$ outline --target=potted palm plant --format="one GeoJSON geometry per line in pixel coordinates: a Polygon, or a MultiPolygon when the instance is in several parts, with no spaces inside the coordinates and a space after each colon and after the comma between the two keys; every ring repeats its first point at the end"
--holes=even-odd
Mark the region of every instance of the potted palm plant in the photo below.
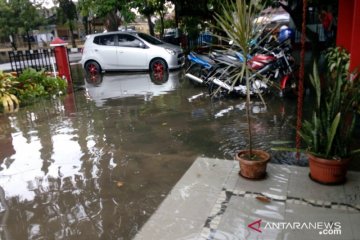
{"type": "Polygon", "coordinates": [[[338,184],[343,183],[346,179],[347,166],[352,157],[360,151],[353,149],[353,142],[356,120],[359,111],[360,89],[359,75],[357,73],[348,71],[348,65],[349,57],[344,50],[337,48],[328,49],[327,54],[326,53],[328,73],[322,82],[316,64],[314,64],[312,76],[310,78],[316,94],[315,109],[314,109],[310,120],[304,120],[303,125],[299,133],[306,146],[305,150],[308,155],[311,179],[324,184],[338,184]]]}
{"type": "MultiPolygon", "coordinates": [[[[227,1],[223,6],[221,14],[216,14],[215,18],[218,25],[223,32],[225,32],[230,41],[241,49],[243,56],[248,56],[251,46],[253,47],[254,40],[259,39],[265,27],[257,24],[256,23],[255,18],[260,9],[260,8],[251,1],[248,5],[245,0],[238,0],[234,1],[227,1]]],[[[245,59],[242,64],[241,68],[231,73],[228,80],[234,88],[238,81],[246,80],[246,111],[248,130],[248,148],[237,152],[235,158],[239,161],[240,167],[240,175],[246,178],[253,179],[260,179],[265,177],[267,164],[270,159],[270,155],[263,150],[253,149],[251,125],[252,123],[250,108],[250,87],[253,81],[249,78],[250,74],[250,70],[248,66],[248,59],[245,59]]],[[[265,103],[260,93],[260,98],[265,106],[265,103]]]]}

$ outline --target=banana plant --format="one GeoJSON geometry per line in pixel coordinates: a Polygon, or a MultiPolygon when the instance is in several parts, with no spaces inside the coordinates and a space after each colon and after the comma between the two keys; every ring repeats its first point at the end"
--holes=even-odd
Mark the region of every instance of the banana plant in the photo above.
{"type": "Polygon", "coordinates": [[[0,101],[2,105],[4,113],[5,112],[14,112],[18,110],[19,106],[19,101],[17,97],[11,92],[13,88],[14,85],[17,84],[13,75],[9,73],[4,73],[0,70],[0,101]]]}

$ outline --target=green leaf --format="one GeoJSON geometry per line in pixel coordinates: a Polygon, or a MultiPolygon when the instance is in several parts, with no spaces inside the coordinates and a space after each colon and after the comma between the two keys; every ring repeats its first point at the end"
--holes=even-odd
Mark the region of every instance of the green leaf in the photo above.
{"type": "Polygon", "coordinates": [[[327,142],[326,153],[325,151],[326,156],[329,156],[331,150],[333,146],[333,144],[334,136],[335,136],[338,129],[339,124],[341,115],[340,111],[336,116],[332,123],[330,128],[329,131],[327,142]]]}
{"type": "Polygon", "coordinates": [[[281,145],[293,143],[292,141],[288,141],[274,140],[276,141],[271,141],[271,144],[274,145],[281,145]]]}

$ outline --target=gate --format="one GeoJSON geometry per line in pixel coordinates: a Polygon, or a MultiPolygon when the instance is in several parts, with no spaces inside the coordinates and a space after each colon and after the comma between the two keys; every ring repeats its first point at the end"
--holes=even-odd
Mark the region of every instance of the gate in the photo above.
{"type": "Polygon", "coordinates": [[[32,68],[38,71],[42,70],[51,71],[55,71],[55,66],[54,49],[40,49],[36,50],[16,51],[8,51],[12,71],[17,73],[18,75],[28,68],[32,68]]]}

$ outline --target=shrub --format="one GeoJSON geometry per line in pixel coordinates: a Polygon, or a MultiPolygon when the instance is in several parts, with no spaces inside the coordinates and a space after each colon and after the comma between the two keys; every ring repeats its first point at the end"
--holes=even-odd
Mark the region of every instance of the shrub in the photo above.
{"type": "Polygon", "coordinates": [[[12,112],[17,110],[21,101],[22,105],[31,103],[42,97],[56,96],[65,93],[67,86],[67,81],[59,77],[55,77],[51,76],[44,71],[37,71],[33,69],[26,69],[23,73],[16,77],[9,73],[4,73],[0,71],[0,104],[5,112],[12,112]]]}
{"type": "Polygon", "coordinates": [[[27,69],[17,79],[18,83],[16,86],[16,94],[21,101],[25,103],[29,103],[34,101],[40,97],[46,97],[55,95],[59,95],[63,94],[66,90],[67,86],[67,81],[59,77],[54,77],[50,75],[43,71],[37,71],[33,69],[27,69]]]}

